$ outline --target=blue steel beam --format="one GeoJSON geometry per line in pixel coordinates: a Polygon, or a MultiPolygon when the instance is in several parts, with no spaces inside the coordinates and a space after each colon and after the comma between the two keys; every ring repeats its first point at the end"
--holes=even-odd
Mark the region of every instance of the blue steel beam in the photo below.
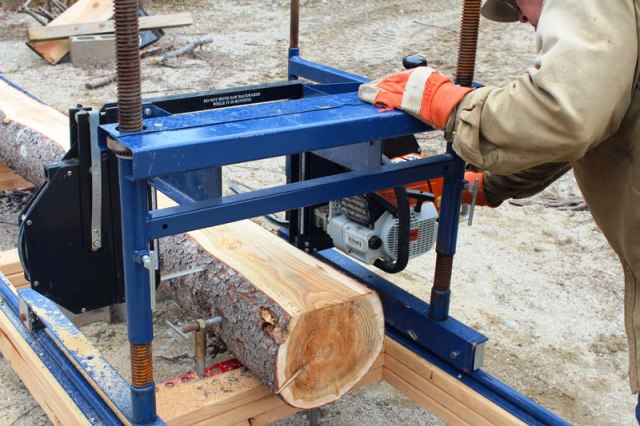
{"type": "Polygon", "coordinates": [[[95,390],[109,401],[122,421],[130,421],[132,414],[131,401],[128,394],[129,386],[127,382],[109,363],[104,357],[87,345],[82,343],[87,340],[82,334],[66,317],[51,300],[30,289],[22,289],[19,294],[49,332],[49,336],[58,347],[65,348],[67,355],[83,376],[94,384],[95,390]]]}
{"type": "Polygon", "coordinates": [[[400,111],[380,112],[378,108],[358,100],[356,92],[222,109],[182,115],[144,120],[144,125],[148,130],[141,132],[119,133],[115,124],[101,126],[111,138],[116,139],[132,152],[134,166],[129,179],[140,179],[204,168],[238,163],[347,145],[427,131],[432,128],[400,111]]]}
{"type": "Polygon", "coordinates": [[[306,60],[300,57],[298,48],[291,48],[289,51],[289,56],[288,71],[290,79],[294,79],[300,77],[319,83],[348,83],[352,82],[359,83],[364,83],[369,81],[369,79],[331,67],[306,60]]]}
{"type": "Polygon", "coordinates": [[[305,181],[204,201],[195,202],[188,205],[172,207],[149,212],[149,238],[158,238],[175,234],[281,211],[322,203],[349,196],[371,192],[382,189],[410,183],[443,175],[448,167],[453,166],[453,157],[447,154],[370,169],[357,171],[305,181]]]}

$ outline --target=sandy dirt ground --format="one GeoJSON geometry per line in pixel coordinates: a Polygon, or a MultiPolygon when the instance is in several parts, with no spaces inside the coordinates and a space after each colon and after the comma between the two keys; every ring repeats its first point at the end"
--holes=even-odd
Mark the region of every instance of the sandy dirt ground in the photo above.
{"type": "MultiPolygon", "coordinates": [[[[538,196],[494,209],[478,209],[473,227],[461,226],[453,277],[452,316],[489,336],[484,370],[573,423],[583,425],[632,425],[635,399],[627,385],[627,345],[623,327],[623,282],[620,264],[585,209],[571,209],[582,200],[571,173],[538,196]]],[[[195,26],[169,31],[157,45],[176,48],[208,34],[214,41],[192,54],[169,62],[166,66],[155,66],[143,59],[143,96],[150,97],[285,80],[288,39],[288,1],[198,0],[145,3],[151,14],[193,12],[195,26]]],[[[461,1],[445,0],[410,2],[398,0],[303,0],[300,41],[302,57],[372,78],[399,70],[402,56],[416,52],[424,54],[432,65],[449,74],[455,69],[461,1]]],[[[115,84],[96,90],[84,89],[84,83],[113,72],[112,67],[74,68],[68,60],[56,66],[49,65],[24,46],[26,27],[37,25],[30,17],[0,10],[0,73],[61,112],[78,103],[97,107],[116,98],[115,84]]],[[[438,420],[383,382],[351,393],[343,399],[320,410],[320,423],[330,425],[379,424],[438,424],[438,420]]],[[[476,80],[486,84],[503,85],[533,63],[535,43],[533,29],[519,24],[503,25],[482,22],[476,80]]],[[[191,347],[166,329],[163,320],[182,321],[185,315],[171,302],[163,302],[156,316],[156,381],[166,380],[192,368],[191,347]]],[[[0,360],[0,425],[49,424],[48,420],[5,362],[0,360]]],[[[127,377],[128,373],[126,326],[98,323],[83,328],[87,335],[127,377]]],[[[284,181],[284,160],[276,159],[255,164],[229,167],[224,177],[255,187],[269,186],[284,181]]],[[[413,261],[406,271],[390,279],[422,299],[428,299],[433,275],[434,252],[413,261]]],[[[420,137],[424,152],[441,152],[444,144],[439,134],[420,137]]],[[[16,217],[18,200],[0,203],[3,221],[12,222],[16,217]]],[[[2,249],[15,246],[15,225],[3,223],[2,249]]],[[[281,424],[305,423],[304,413],[285,420],[281,424]]]]}

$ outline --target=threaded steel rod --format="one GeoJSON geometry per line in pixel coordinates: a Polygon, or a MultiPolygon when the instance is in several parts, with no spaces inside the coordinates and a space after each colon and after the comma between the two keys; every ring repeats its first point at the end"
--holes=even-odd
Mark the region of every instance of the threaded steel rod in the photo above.
{"type": "Polygon", "coordinates": [[[139,54],[140,42],[138,16],[138,0],[116,0],[114,6],[116,50],[117,84],[118,112],[119,130],[123,132],[133,132],[142,130],[142,109],[141,86],[140,58],[139,54]]]}
{"type": "Polygon", "coordinates": [[[290,48],[299,48],[299,26],[300,0],[291,0],[290,11],[290,48]]]}
{"type": "Polygon", "coordinates": [[[469,87],[473,84],[476,57],[481,7],[481,0],[464,0],[461,22],[459,46],[456,79],[456,83],[462,86],[469,87]]]}

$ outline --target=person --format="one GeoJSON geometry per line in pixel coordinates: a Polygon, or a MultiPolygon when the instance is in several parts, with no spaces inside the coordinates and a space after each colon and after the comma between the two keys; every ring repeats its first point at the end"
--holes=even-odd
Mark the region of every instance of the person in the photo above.
{"type": "MultiPolygon", "coordinates": [[[[625,276],[624,317],[629,346],[629,382],[633,393],[639,393],[640,345],[640,154],[640,92],[639,75],[640,3],[634,0],[485,0],[481,14],[494,21],[529,23],[535,27],[537,54],[534,65],[506,86],[471,89],[455,85],[452,80],[429,67],[421,67],[369,82],[359,88],[360,99],[385,108],[400,109],[442,130],[455,151],[473,168],[482,172],[482,189],[488,205],[497,206],[506,199],[527,197],[539,192],[571,169],[595,221],[620,259],[625,276]]],[[[640,399],[635,416],[640,422],[640,399]]]]}

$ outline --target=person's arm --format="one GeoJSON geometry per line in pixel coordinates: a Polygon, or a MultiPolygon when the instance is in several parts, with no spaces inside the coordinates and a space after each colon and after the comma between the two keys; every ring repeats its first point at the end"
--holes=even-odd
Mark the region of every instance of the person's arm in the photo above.
{"type": "Polygon", "coordinates": [[[542,164],[568,162],[581,158],[585,153],[617,130],[627,110],[634,88],[634,79],[637,57],[636,23],[633,0],[606,2],[599,0],[546,0],[537,31],[539,51],[534,68],[503,88],[480,88],[465,95],[448,121],[446,130],[456,152],[468,162],[479,168],[496,174],[507,175],[542,164]]]}
{"type": "Polygon", "coordinates": [[[500,175],[489,172],[484,172],[483,181],[483,185],[484,195],[487,201],[487,205],[494,207],[498,206],[504,201],[510,199],[517,199],[530,197],[540,192],[566,173],[572,168],[570,163],[547,163],[523,170],[510,175],[500,175]]]}

